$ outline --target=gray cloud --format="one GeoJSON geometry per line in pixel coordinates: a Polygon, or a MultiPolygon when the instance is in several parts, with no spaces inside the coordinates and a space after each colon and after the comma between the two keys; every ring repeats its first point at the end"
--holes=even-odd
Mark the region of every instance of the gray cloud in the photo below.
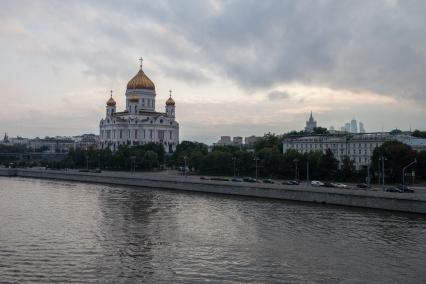
{"type": "Polygon", "coordinates": [[[272,101],[279,100],[288,99],[290,96],[290,94],[284,91],[273,91],[268,93],[268,99],[272,101]]]}

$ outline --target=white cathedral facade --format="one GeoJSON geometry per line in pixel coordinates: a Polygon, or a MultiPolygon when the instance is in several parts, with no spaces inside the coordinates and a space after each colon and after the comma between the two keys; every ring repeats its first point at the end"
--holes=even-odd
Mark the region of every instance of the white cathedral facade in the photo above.
{"type": "Polygon", "coordinates": [[[128,83],[125,95],[126,99],[126,110],[118,112],[116,110],[116,103],[112,96],[112,90],[110,99],[106,102],[106,117],[102,118],[99,125],[100,129],[100,148],[104,149],[108,148],[113,151],[116,151],[120,145],[136,146],[151,143],[161,143],[167,153],[173,152],[179,142],[179,125],[175,118],[175,101],[172,99],[170,90],[170,96],[165,103],[165,112],[159,112],[155,111],[156,99],[155,85],[142,70],[142,63],[138,72],[128,83]]]}

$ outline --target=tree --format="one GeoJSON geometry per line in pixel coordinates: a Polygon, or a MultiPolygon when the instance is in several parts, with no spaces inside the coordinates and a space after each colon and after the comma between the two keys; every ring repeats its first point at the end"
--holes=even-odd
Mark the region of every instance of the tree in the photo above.
{"type": "Polygon", "coordinates": [[[261,167],[261,175],[265,176],[270,177],[279,173],[279,168],[282,157],[281,151],[276,146],[272,147],[266,147],[259,151],[258,154],[258,158],[260,159],[261,167]]]}
{"type": "Polygon", "coordinates": [[[414,137],[422,138],[426,138],[426,131],[421,131],[417,129],[412,133],[413,138],[414,137]]]}
{"type": "Polygon", "coordinates": [[[326,149],[326,150],[325,154],[321,157],[320,164],[320,172],[322,177],[326,179],[330,179],[330,178],[334,177],[338,169],[338,162],[334,157],[333,153],[330,149],[326,149]]]}
{"type": "Polygon", "coordinates": [[[158,155],[154,151],[150,150],[149,150],[145,152],[143,156],[143,162],[142,164],[145,169],[149,169],[149,170],[159,166],[158,155]]]}
{"type": "Polygon", "coordinates": [[[313,130],[313,134],[322,135],[329,134],[328,130],[326,129],[328,128],[319,127],[315,127],[313,130]]]}
{"type": "Polygon", "coordinates": [[[350,180],[353,176],[356,170],[354,165],[354,161],[352,160],[347,156],[346,156],[342,158],[342,165],[340,170],[342,178],[345,180],[350,180]]]}
{"type": "Polygon", "coordinates": [[[268,147],[276,147],[282,151],[282,138],[277,135],[273,133],[267,133],[262,137],[257,140],[254,147],[256,152],[258,152],[262,149],[268,147]]]}
{"type": "Polygon", "coordinates": [[[398,141],[387,141],[373,151],[372,162],[372,167],[379,173],[378,165],[380,156],[385,158],[385,173],[388,178],[394,182],[398,181],[402,181],[402,171],[403,167],[413,161],[416,157],[416,153],[410,146],[405,144],[398,141]]]}
{"type": "Polygon", "coordinates": [[[417,163],[416,167],[417,175],[423,178],[424,179],[426,179],[426,152],[425,150],[417,153],[417,163]]]}

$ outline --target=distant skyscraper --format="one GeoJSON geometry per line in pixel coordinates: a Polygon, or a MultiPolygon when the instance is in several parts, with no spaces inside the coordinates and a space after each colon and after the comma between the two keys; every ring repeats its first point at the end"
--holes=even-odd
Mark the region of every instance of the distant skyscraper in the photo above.
{"type": "Polygon", "coordinates": [[[312,110],[308,121],[306,121],[306,125],[305,130],[307,132],[313,132],[314,128],[318,127],[317,126],[317,123],[314,119],[312,114],[312,110]]]}
{"type": "Polygon", "coordinates": [[[359,122],[359,133],[365,133],[366,132],[364,128],[364,124],[361,122],[359,122]]]}
{"type": "Polygon", "coordinates": [[[357,121],[354,119],[352,119],[350,125],[350,132],[353,133],[358,133],[357,121]]]}
{"type": "Polygon", "coordinates": [[[349,133],[350,131],[351,133],[351,124],[349,123],[345,123],[345,131],[349,133]]]}

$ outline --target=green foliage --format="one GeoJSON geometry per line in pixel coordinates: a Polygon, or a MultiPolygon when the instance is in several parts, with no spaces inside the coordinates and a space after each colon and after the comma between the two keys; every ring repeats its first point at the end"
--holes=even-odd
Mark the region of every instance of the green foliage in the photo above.
{"type": "Polygon", "coordinates": [[[399,129],[396,128],[392,130],[389,132],[391,135],[398,135],[402,133],[403,132],[399,129]]]}
{"type": "Polygon", "coordinates": [[[327,128],[321,127],[315,127],[313,130],[313,134],[319,135],[323,135],[328,134],[328,132],[327,128]]]}
{"type": "Polygon", "coordinates": [[[258,152],[264,148],[269,147],[276,147],[282,151],[282,137],[279,136],[274,134],[275,133],[267,133],[262,137],[257,140],[254,147],[256,152],[258,152]]]}
{"type": "Polygon", "coordinates": [[[341,175],[341,176],[344,180],[348,180],[352,179],[356,171],[353,160],[351,160],[349,156],[345,156],[342,160],[342,163],[340,171],[341,175]]]}
{"type": "Polygon", "coordinates": [[[417,154],[417,163],[416,168],[417,172],[417,176],[419,176],[424,179],[426,179],[426,151],[422,151],[418,153],[417,154]]]}
{"type": "Polygon", "coordinates": [[[412,133],[413,138],[414,137],[422,138],[426,138],[426,131],[421,131],[417,129],[412,133]]]}
{"type": "Polygon", "coordinates": [[[373,151],[372,162],[372,166],[375,171],[379,173],[379,158],[384,156],[385,160],[385,172],[386,176],[390,181],[395,182],[401,182],[402,176],[402,168],[414,160],[416,156],[416,152],[409,146],[398,141],[389,141],[384,143],[373,151]]]}

